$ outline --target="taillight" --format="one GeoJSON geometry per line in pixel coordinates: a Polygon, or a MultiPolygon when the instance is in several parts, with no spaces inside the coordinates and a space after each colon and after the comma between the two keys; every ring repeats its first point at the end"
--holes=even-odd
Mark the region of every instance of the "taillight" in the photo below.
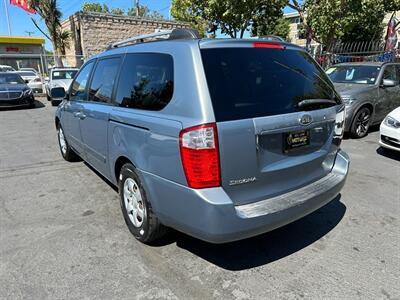
{"type": "Polygon", "coordinates": [[[335,127],[334,132],[335,130],[335,136],[342,138],[344,133],[345,124],[346,110],[345,106],[343,104],[343,107],[337,112],[335,120],[335,127]]]}
{"type": "Polygon", "coordinates": [[[185,129],[180,132],[180,150],[183,167],[189,187],[194,188],[207,188],[220,186],[220,174],[219,153],[217,133],[217,128],[215,123],[211,123],[197,126],[185,129]]]}

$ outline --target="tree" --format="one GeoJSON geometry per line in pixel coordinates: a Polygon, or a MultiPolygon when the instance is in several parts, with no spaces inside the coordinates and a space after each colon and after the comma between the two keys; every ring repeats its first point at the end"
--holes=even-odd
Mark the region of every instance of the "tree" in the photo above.
{"type": "Polygon", "coordinates": [[[137,15],[137,8],[135,7],[129,9],[127,13],[128,16],[132,16],[147,17],[149,16],[150,10],[146,5],[139,5],[139,10],[138,8],[139,15],[137,15]]]}
{"type": "Polygon", "coordinates": [[[63,65],[61,58],[61,56],[65,51],[65,47],[69,46],[68,41],[70,34],[65,31],[62,31],[61,25],[61,21],[62,14],[57,5],[57,0],[29,0],[29,5],[43,20],[47,28],[48,35],[38,26],[36,22],[32,19],[35,25],[51,42],[53,47],[55,60],[57,66],[62,67],[63,65]]]}
{"type": "Polygon", "coordinates": [[[112,8],[111,10],[111,14],[118,15],[124,15],[125,13],[125,11],[123,9],[119,8],[112,8]]]}
{"type": "MultiPolygon", "coordinates": [[[[226,34],[234,38],[243,38],[245,32],[250,30],[254,22],[255,23],[260,24],[261,22],[270,21],[276,21],[276,19],[282,15],[282,10],[288,0],[272,0],[268,1],[262,0],[244,0],[240,3],[236,0],[192,0],[189,4],[178,6],[177,9],[185,9],[180,14],[184,16],[187,14],[200,18],[206,21],[207,23],[208,32],[214,32],[219,29],[221,33],[226,34]]],[[[177,0],[173,0],[173,7],[175,2],[179,2],[177,0]]],[[[184,2],[188,1],[180,1],[184,2]]]]}
{"type": "Polygon", "coordinates": [[[105,4],[101,5],[100,3],[90,3],[85,1],[83,5],[82,6],[82,11],[87,12],[94,12],[105,13],[109,13],[109,9],[107,5],[105,4]]]}
{"type": "Polygon", "coordinates": [[[311,27],[313,31],[314,39],[330,48],[329,47],[339,40],[344,42],[361,41],[367,41],[377,39],[382,37],[383,29],[382,22],[386,13],[395,10],[400,9],[400,0],[351,0],[347,1],[339,0],[306,0],[307,18],[307,22],[311,27]]]}
{"type": "Polygon", "coordinates": [[[171,6],[171,15],[177,20],[190,23],[192,27],[198,31],[201,36],[205,36],[206,31],[208,22],[200,16],[199,16],[193,11],[192,2],[191,0],[173,0],[171,6]]]}
{"type": "Polygon", "coordinates": [[[71,32],[68,30],[62,30],[60,34],[58,44],[58,46],[62,55],[65,55],[66,53],[66,48],[67,50],[70,46],[71,36],[71,32]]]}
{"type": "Polygon", "coordinates": [[[285,18],[284,17],[280,17],[273,22],[264,22],[260,24],[253,24],[252,33],[252,35],[257,36],[261,36],[272,35],[279,36],[285,39],[287,39],[289,35],[290,29],[290,25],[289,21],[285,18]]]}

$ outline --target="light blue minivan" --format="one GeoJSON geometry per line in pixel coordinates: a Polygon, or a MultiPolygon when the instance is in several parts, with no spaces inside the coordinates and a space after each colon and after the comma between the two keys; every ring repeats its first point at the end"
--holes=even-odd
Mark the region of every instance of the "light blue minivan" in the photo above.
{"type": "Polygon", "coordinates": [[[159,238],[170,227],[209,242],[220,243],[246,238],[275,229],[311,213],[336,197],[345,183],[350,159],[340,148],[344,128],[345,108],[333,85],[324,72],[303,49],[288,43],[258,39],[201,39],[193,29],[175,29],[170,31],[136,37],[113,45],[107,51],[92,58],[83,65],[67,93],[60,87],[51,90],[52,98],[64,98],[57,110],[55,119],[62,156],[69,161],[80,157],[118,187],[123,216],[130,231],[138,240],[147,243],[159,238]]]}

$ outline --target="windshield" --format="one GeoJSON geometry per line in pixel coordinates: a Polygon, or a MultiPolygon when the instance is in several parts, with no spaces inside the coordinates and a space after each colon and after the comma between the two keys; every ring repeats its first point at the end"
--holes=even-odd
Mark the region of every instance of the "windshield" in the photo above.
{"type": "Polygon", "coordinates": [[[374,84],[376,81],[379,74],[381,68],[376,66],[354,66],[348,65],[350,66],[336,66],[329,68],[326,72],[332,81],[338,83],[346,83],[367,84],[374,84]]]}
{"type": "Polygon", "coordinates": [[[201,50],[202,58],[215,115],[217,121],[225,121],[259,117],[290,113],[299,111],[326,108],[340,102],[332,86],[325,73],[306,52],[297,50],[279,50],[244,48],[215,48],[201,50]],[[312,101],[307,105],[298,105],[311,98],[319,101],[312,101]]]}
{"type": "Polygon", "coordinates": [[[21,76],[36,76],[36,74],[34,72],[30,71],[21,71],[17,73],[21,76]]]}
{"type": "Polygon", "coordinates": [[[53,71],[52,74],[52,79],[55,80],[69,79],[73,79],[77,72],[77,70],[66,70],[64,71],[53,71]]]}
{"type": "Polygon", "coordinates": [[[6,73],[8,74],[0,74],[0,84],[23,84],[25,83],[23,79],[19,76],[21,75],[10,73],[6,73]]]}

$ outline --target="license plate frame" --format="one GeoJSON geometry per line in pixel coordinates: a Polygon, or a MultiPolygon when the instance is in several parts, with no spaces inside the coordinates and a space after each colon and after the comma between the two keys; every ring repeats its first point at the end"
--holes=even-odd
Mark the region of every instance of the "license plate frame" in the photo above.
{"type": "Polygon", "coordinates": [[[298,130],[290,132],[284,133],[283,138],[283,149],[285,153],[298,150],[303,149],[309,146],[310,144],[310,131],[311,130],[308,129],[304,130],[298,130]]]}

